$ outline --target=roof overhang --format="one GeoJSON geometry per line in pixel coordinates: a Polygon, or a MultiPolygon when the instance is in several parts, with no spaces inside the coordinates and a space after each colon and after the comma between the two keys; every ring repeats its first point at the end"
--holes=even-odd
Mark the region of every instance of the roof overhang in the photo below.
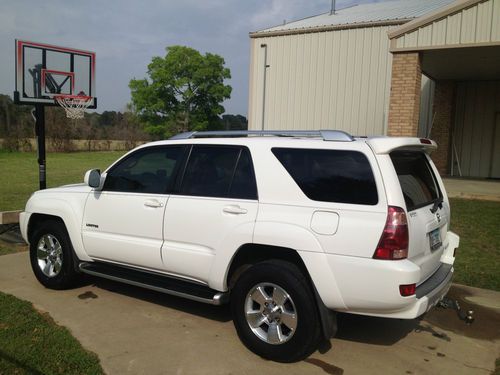
{"type": "Polygon", "coordinates": [[[422,16],[388,32],[391,43],[390,51],[394,53],[399,52],[421,51],[454,48],[486,47],[491,46],[500,46],[500,9],[499,2],[494,0],[458,0],[452,3],[426,15],[422,16]]]}
{"type": "Polygon", "coordinates": [[[457,0],[449,5],[416,19],[388,32],[391,42],[390,49],[392,53],[418,52],[421,57],[422,71],[431,78],[442,80],[495,80],[500,79],[500,0],[457,0]]]}
{"type": "Polygon", "coordinates": [[[279,36],[301,34],[322,32],[339,30],[352,29],[372,27],[393,26],[401,25],[408,22],[414,18],[410,18],[408,19],[404,19],[388,20],[372,22],[363,22],[346,24],[334,25],[329,25],[316,27],[300,28],[284,30],[268,31],[264,31],[250,32],[249,34],[250,38],[259,38],[279,36]]]}
{"type": "Polygon", "coordinates": [[[389,38],[392,39],[396,38],[402,35],[419,29],[420,27],[428,25],[436,21],[458,12],[466,8],[473,6],[487,0],[458,0],[435,11],[413,20],[396,29],[392,30],[388,33],[389,38]]]}
{"type": "Polygon", "coordinates": [[[436,80],[460,80],[464,81],[471,80],[500,80],[500,46],[494,47],[490,46],[488,47],[475,47],[437,50],[429,50],[421,52],[422,58],[421,63],[424,74],[436,80]]]}

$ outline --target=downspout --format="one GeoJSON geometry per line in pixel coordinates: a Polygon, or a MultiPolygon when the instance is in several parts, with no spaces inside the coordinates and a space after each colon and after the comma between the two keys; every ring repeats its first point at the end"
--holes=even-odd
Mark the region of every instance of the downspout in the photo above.
{"type": "Polygon", "coordinates": [[[261,48],[264,48],[264,67],[263,88],[263,92],[262,113],[262,119],[261,130],[264,130],[265,120],[265,116],[266,96],[266,87],[267,69],[269,66],[267,63],[267,44],[261,44],[261,48]]]}

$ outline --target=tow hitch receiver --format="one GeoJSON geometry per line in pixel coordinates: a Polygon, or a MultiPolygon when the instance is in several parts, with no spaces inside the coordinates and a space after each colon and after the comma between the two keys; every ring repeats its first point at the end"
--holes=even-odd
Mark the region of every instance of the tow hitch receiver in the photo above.
{"type": "Polygon", "coordinates": [[[460,305],[458,301],[447,297],[444,297],[438,304],[437,306],[445,309],[450,308],[456,310],[458,318],[463,321],[468,325],[472,324],[475,320],[474,315],[474,311],[472,310],[465,311],[461,309],[460,305]]]}

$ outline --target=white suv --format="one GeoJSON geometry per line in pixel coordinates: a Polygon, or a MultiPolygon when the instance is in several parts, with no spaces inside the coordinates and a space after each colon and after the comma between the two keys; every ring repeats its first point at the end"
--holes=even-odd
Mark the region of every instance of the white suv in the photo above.
{"type": "Polygon", "coordinates": [[[37,279],[48,288],[60,289],[71,287],[83,272],[211,304],[230,303],[237,333],[247,347],[263,357],[286,362],[299,360],[314,351],[322,338],[330,338],[336,331],[335,311],[391,318],[413,319],[423,314],[443,298],[450,286],[458,236],[449,231],[450,207],[443,184],[429,154],[437,145],[428,139],[379,137],[358,139],[339,131],[309,132],[305,131],[257,132],[184,133],[171,139],[140,146],[119,159],[102,174],[97,169],[87,172],[84,183],[39,191],[31,196],[21,217],[21,229],[24,239],[30,243],[32,268],[37,279]]]}

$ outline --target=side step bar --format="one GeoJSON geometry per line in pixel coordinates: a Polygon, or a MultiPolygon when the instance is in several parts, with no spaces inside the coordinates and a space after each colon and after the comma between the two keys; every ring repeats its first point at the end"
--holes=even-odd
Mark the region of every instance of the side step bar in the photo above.
{"type": "Polygon", "coordinates": [[[83,262],[79,264],[79,269],[84,273],[128,284],[153,290],[163,293],[204,303],[215,305],[222,305],[228,301],[228,293],[220,292],[212,289],[206,286],[170,277],[158,273],[154,273],[130,268],[102,262],[83,262]]]}

